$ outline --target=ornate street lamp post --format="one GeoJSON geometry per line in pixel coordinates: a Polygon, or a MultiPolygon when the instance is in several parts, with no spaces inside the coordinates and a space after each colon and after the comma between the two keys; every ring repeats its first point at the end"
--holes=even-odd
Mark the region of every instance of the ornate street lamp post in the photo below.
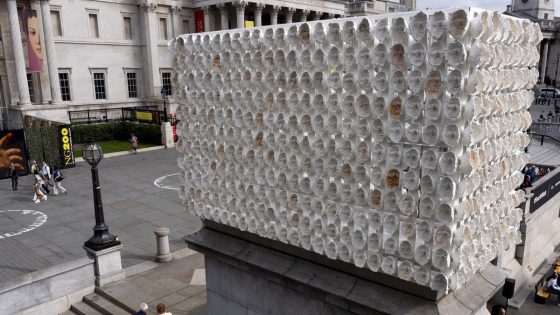
{"type": "Polygon", "coordinates": [[[93,229],[95,234],[87,241],[83,244],[88,248],[95,251],[102,250],[113,246],[120,245],[120,241],[114,236],[109,233],[108,227],[105,223],[103,209],[99,180],[97,165],[99,164],[103,157],[102,149],[94,140],[90,140],[83,146],[82,156],[87,163],[91,165],[95,216],[96,224],[93,229]]]}

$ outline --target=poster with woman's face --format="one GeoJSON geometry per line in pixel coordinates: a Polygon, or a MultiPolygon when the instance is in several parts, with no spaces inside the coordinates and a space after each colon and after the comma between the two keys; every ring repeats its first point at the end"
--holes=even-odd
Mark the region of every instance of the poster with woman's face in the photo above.
{"type": "Polygon", "coordinates": [[[43,72],[43,52],[41,44],[40,29],[41,24],[38,18],[36,10],[22,10],[22,23],[23,27],[26,32],[27,36],[27,49],[29,72],[43,72]]]}

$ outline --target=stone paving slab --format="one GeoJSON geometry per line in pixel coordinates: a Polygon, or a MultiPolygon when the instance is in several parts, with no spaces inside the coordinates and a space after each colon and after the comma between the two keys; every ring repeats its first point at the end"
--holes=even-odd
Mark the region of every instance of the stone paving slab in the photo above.
{"type": "MultiPolygon", "coordinates": [[[[176,191],[156,187],[153,182],[164,175],[176,174],[179,170],[176,164],[177,154],[175,150],[158,150],[149,152],[103,159],[99,166],[99,173],[105,219],[111,233],[119,236],[123,246],[122,258],[124,267],[130,266],[152,260],[156,251],[156,241],[153,231],[160,224],[171,228],[170,241],[171,251],[176,251],[187,247],[182,237],[199,229],[201,225],[199,219],[189,214],[184,210],[176,191]]],[[[18,191],[12,191],[10,179],[0,180],[0,211],[13,210],[35,210],[45,214],[48,218],[42,225],[17,235],[0,239],[0,281],[85,256],[82,245],[93,233],[92,229],[95,224],[93,204],[93,198],[90,166],[79,162],[75,168],[63,170],[66,178],[62,185],[68,189],[68,195],[48,196],[48,200],[37,204],[33,203],[32,178],[28,176],[20,177],[18,191]]],[[[27,227],[34,222],[28,217],[16,212],[0,212],[0,235],[27,227]]],[[[178,177],[169,177],[167,184],[178,185],[178,177]]]]}
{"type": "MultiPolygon", "coordinates": [[[[197,270],[204,270],[204,260],[203,255],[197,253],[184,257],[174,254],[185,251],[189,252],[188,248],[174,253],[173,255],[181,258],[175,259],[168,263],[159,264],[154,268],[147,271],[136,274],[122,281],[102,288],[104,292],[110,295],[124,304],[135,309],[142,303],[147,303],[149,306],[149,314],[155,314],[156,305],[159,303],[165,303],[168,311],[175,315],[181,315],[186,314],[199,315],[206,314],[206,287],[204,283],[190,284],[197,270]]],[[[136,267],[129,267],[127,271],[134,269],[136,267]]]]}

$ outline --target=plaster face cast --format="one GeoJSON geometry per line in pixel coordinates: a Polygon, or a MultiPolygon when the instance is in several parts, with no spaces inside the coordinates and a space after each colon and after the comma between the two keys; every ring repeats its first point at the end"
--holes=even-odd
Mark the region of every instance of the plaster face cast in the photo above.
{"type": "Polygon", "coordinates": [[[442,64],[444,60],[445,56],[445,49],[441,43],[439,42],[435,42],[430,46],[429,51],[428,57],[429,64],[433,65],[434,66],[438,66],[442,64]]]}
{"type": "Polygon", "coordinates": [[[436,70],[432,70],[427,76],[426,81],[426,93],[430,95],[437,96],[441,95],[443,91],[443,82],[441,72],[440,72],[436,70]]]}
{"type": "Polygon", "coordinates": [[[414,44],[410,46],[410,49],[408,55],[409,63],[414,66],[418,67],[424,64],[426,57],[426,49],[424,45],[420,43],[414,43],[414,44]]]}
{"type": "Polygon", "coordinates": [[[419,12],[411,18],[410,31],[410,32],[412,36],[415,41],[419,41],[425,37],[426,36],[427,28],[427,16],[424,12],[419,12]]]}
{"type": "Polygon", "coordinates": [[[405,49],[403,45],[401,44],[397,44],[391,47],[390,58],[390,63],[394,66],[396,70],[399,70],[404,71],[406,68],[405,49]]]}
{"type": "Polygon", "coordinates": [[[414,70],[409,74],[408,81],[408,86],[410,90],[414,93],[419,93],[423,90],[424,84],[424,80],[422,72],[419,70],[414,70]]]}
{"type": "Polygon", "coordinates": [[[429,17],[429,25],[428,29],[433,38],[438,39],[443,35],[446,30],[446,17],[444,12],[438,11],[429,17]]]}
{"type": "Polygon", "coordinates": [[[379,44],[374,48],[373,53],[373,61],[376,66],[383,66],[387,61],[387,55],[388,55],[386,46],[383,44],[379,44]]]}
{"type": "Polygon", "coordinates": [[[401,117],[402,109],[402,101],[400,97],[397,97],[390,101],[389,110],[390,116],[393,118],[398,119],[401,117]]]}

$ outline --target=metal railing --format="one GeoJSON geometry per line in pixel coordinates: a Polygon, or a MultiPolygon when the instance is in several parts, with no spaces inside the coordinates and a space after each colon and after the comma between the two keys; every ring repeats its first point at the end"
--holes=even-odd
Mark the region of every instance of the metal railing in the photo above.
{"type": "Polygon", "coordinates": [[[535,99],[535,105],[541,105],[556,106],[557,104],[560,105],[560,97],[555,98],[551,98],[539,97],[535,99]]]}
{"type": "Polygon", "coordinates": [[[533,132],[527,132],[532,136],[542,137],[541,138],[541,147],[544,143],[544,139],[547,138],[553,141],[556,145],[560,146],[560,140],[556,138],[546,134],[537,133],[533,132]]]}
{"type": "Polygon", "coordinates": [[[79,124],[87,124],[116,121],[137,121],[143,119],[138,119],[136,112],[148,112],[152,113],[152,120],[156,123],[166,120],[162,118],[159,111],[157,106],[143,106],[141,107],[116,108],[100,109],[94,109],[74,111],[68,111],[69,120],[72,125],[79,124]]]}
{"type": "MultiPolygon", "coordinates": [[[[558,121],[558,117],[553,117],[555,121],[556,122],[551,121],[539,122],[533,122],[530,128],[530,132],[538,134],[548,135],[555,136],[560,136],[560,124],[558,121]]],[[[552,118],[548,119],[552,121],[552,118]]]]}

